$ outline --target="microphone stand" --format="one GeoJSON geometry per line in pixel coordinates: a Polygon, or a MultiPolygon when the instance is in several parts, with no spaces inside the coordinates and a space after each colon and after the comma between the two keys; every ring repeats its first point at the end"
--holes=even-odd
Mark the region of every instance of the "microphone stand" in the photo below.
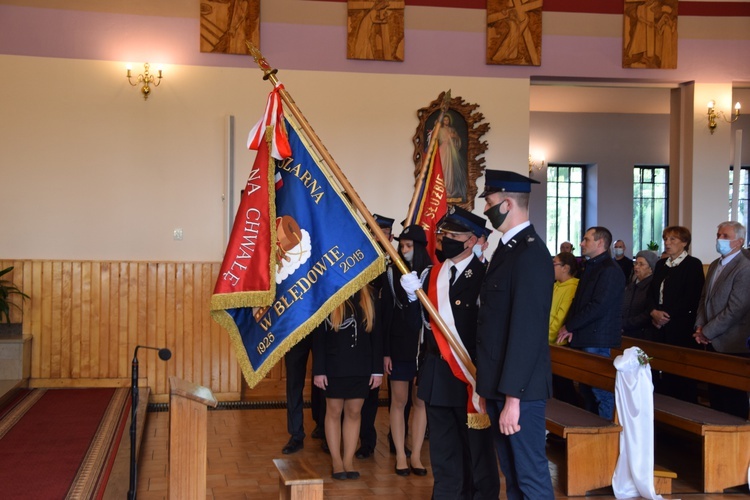
{"type": "Polygon", "coordinates": [[[139,363],[137,358],[138,348],[150,349],[159,351],[159,358],[165,361],[171,357],[171,352],[165,348],[158,348],[140,345],[135,347],[131,371],[131,411],[130,440],[130,467],[129,490],[127,496],[128,500],[136,500],[137,473],[136,446],[137,422],[137,408],[139,400],[139,390],[138,386],[139,370],[139,363]]]}

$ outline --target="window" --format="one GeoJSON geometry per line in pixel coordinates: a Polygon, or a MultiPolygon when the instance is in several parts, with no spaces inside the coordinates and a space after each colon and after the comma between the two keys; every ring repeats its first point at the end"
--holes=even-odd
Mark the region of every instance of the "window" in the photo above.
{"type": "Polygon", "coordinates": [[[552,255],[559,253],[559,246],[562,242],[569,241],[577,248],[584,234],[585,212],[585,165],[548,164],[547,172],[547,247],[552,255]]]}
{"type": "Polygon", "coordinates": [[[653,242],[661,246],[663,228],[667,227],[668,213],[668,166],[634,166],[633,206],[633,253],[648,249],[650,243],[653,242]]]}
{"type": "MultiPolygon", "coordinates": [[[[738,215],[737,220],[747,228],[749,220],[748,218],[749,212],[750,174],[750,167],[746,166],[742,166],[740,174],[739,201],[738,204],[738,215]]],[[[727,220],[731,220],[731,211],[733,200],[733,167],[730,167],[729,176],[729,207],[727,220]]]]}

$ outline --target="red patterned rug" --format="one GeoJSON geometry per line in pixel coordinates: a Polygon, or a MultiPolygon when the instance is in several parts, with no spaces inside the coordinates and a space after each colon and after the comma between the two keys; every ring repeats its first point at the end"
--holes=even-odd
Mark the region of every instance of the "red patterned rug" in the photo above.
{"type": "Polygon", "coordinates": [[[52,499],[73,498],[80,499],[101,498],[129,415],[130,401],[128,389],[95,388],[91,389],[38,389],[22,392],[0,410],[0,487],[2,497],[10,499],[52,499]]]}

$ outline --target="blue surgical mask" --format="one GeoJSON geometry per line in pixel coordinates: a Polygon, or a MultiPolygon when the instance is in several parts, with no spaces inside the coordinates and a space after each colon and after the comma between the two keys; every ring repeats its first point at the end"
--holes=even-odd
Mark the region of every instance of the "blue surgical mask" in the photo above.
{"type": "Polygon", "coordinates": [[[726,256],[728,254],[732,251],[731,244],[734,240],[720,239],[716,239],[716,251],[722,255],[722,256],[726,256]]]}
{"type": "Polygon", "coordinates": [[[481,259],[483,254],[482,253],[482,249],[480,244],[475,244],[473,247],[473,252],[476,256],[476,257],[481,259]]]}

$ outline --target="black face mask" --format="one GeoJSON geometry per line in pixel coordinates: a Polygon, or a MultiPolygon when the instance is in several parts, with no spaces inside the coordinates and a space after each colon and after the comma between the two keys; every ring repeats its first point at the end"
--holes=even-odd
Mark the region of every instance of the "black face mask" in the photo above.
{"type": "Polygon", "coordinates": [[[506,201],[503,201],[484,212],[484,214],[488,219],[493,227],[496,229],[500,228],[504,222],[509,212],[503,213],[500,212],[500,206],[506,201]]]}
{"type": "Polygon", "coordinates": [[[465,242],[452,239],[447,237],[443,237],[442,242],[442,252],[443,256],[447,259],[451,259],[461,254],[465,249],[465,242]]]}

